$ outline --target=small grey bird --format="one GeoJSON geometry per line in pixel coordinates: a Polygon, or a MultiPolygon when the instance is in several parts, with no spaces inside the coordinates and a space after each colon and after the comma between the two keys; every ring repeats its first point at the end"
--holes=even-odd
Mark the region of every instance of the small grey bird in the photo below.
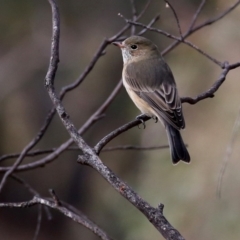
{"type": "Polygon", "coordinates": [[[161,121],[166,130],[170,147],[171,155],[173,164],[177,163],[181,160],[188,163],[190,162],[190,156],[186,148],[179,131],[185,127],[185,123],[182,111],[181,99],[180,100],[173,75],[169,67],[161,55],[156,45],[146,38],[138,36],[131,36],[121,43],[116,41],[114,44],[121,48],[124,65],[122,73],[123,83],[131,99],[140,110],[144,114],[148,116],[161,121]]]}

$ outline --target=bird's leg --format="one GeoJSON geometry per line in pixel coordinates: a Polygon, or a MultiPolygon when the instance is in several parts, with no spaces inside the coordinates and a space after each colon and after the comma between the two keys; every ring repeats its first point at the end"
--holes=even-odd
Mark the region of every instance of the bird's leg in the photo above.
{"type": "Polygon", "coordinates": [[[152,118],[155,122],[156,124],[158,121],[158,117],[156,116],[152,116],[152,118]]]}
{"type": "MultiPolygon", "coordinates": [[[[144,130],[146,128],[145,121],[142,119],[147,116],[144,114],[140,114],[142,115],[139,115],[135,118],[140,121],[141,121],[141,122],[143,125],[144,130]]],[[[140,130],[139,124],[138,127],[140,130]]]]}

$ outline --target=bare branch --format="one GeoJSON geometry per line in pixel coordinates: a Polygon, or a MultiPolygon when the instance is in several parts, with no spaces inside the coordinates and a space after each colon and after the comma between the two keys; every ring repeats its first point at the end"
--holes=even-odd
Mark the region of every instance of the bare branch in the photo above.
{"type": "MultiPolygon", "coordinates": [[[[229,71],[238,67],[240,67],[240,62],[229,65],[225,62],[225,67],[218,80],[213,84],[211,88],[199,95],[193,98],[189,97],[185,97],[181,98],[183,104],[184,103],[195,104],[200,101],[205,99],[214,97],[214,94],[222,84],[224,82],[229,71]]],[[[19,171],[23,171],[30,170],[35,168],[44,166],[44,165],[49,163],[55,159],[60,153],[64,151],[72,144],[73,140],[69,139],[68,141],[64,143],[51,154],[48,156],[35,162],[19,166],[16,170],[19,171]]],[[[109,134],[98,143],[95,147],[95,149],[98,154],[105,145],[114,138],[124,132],[139,124],[139,120],[135,120],[129,123],[128,123],[116,130],[109,134]]],[[[97,116],[107,107],[109,102],[111,102],[116,92],[118,92],[121,86],[120,81],[117,87],[116,87],[114,92],[109,97],[106,101],[92,116],[82,127],[79,131],[80,134],[84,132],[88,127],[96,116],[97,116]]],[[[4,172],[10,169],[9,167],[1,167],[0,172],[4,172]]],[[[5,159],[9,156],[3,156],[2,159],[5,159]]],[[[12,157],[15,155],[11,155],[8,157],[12,157]]],[[[147,117],[145,121],[148,121],[147,117]]]]}
{"type": "MultiPolygon", "coordinates": [[[[132,20],[135,21],[137,17],[137,11],[135,3],[135,0],[130,0],[132,9],[132,20]]],[[[131,28],[131,35],[135,35],[136,28],[134,28],[136,27],[132,25],[131,28]]]]}
{"type": "MultiPolygon", "coordinates": [[[[193,28],[190,28],[191,27],[190,25],[189,30],[183,35],[183,39],[185,39],[192,34],[197,31],[209,25],[213,24],[219,20],[221,19],[228,14],[238,6],[240,2],[240,0],[238,0],[238,1],[222,13],[216,17],[212,19],[208,20],[201,24],[193,28]]],[[[165,55],[173,49],[178,45],[180,44],[180,41],[176,40],[171,44],[163,51],[162,52],[163,57],[165,55]]],[[[196,21],[193,19],[196,18],[198,14],[197,15],[198,9],[196,13],[193,17],[193,18],[192,22],[196,21]]],[[[201,10],[200,7],[199,9],[201,10]]]]}
{"type": "MultiPolygon", "coordinates": [[[[106,152],[118,150],[155,150],[165,148],[169,147],[167,145],[159,146],[152,146],[146,147],[130,145],[121,145],[119,146],[115,146],[102,149],[102,152],[106,152]]],[[[45,154],[48,154],[53,152],[56,151],[56,148],[51,148],[53,149],[35,150],[30,152],[25,156],[28,157],[37,156],[45,154]]],[[[5,160],[15,158],[19,156],[21,154],[19,153],[13,153],[15,154],[4,155],[2,156],[2,160],[5,160]]],[[[79,148],[75,147],[69,147],[64,151],[80,151],[79,148]]]]}
{"type": "MultiPolygon", "coordinates": [[[[90,230],[95,229],[93,232],[99,236],[102,236],[102,239],[107,240],[112,238],[107,237],[107,234],[102,230],[84,214],[72,206],[64,202],[59,199],[54,191],[55,190],[50,190],[50,193],[53,199],[53,202],[51,201],[48,203],[51,204],[51,208],[53,208],[57,210],[60,210],[57,208],[64,205],[67,209],[65,210],[67,215],[67,213],[68,209],[78,215],[77,217],[78,221],[75,222],[77,222],[90,229],[90,230]]],[[[52,218],[49,211],[49,205],[44,203],[38,202],[39,203],[39,207],[37,225],[34,237],[35,240],[37,236],[38,236],[41,224],[42,216],[42,210],[40,213],[40,208],[43,208],[40,206],[44,206],[44,210],[45,209],[49,219],[51,219],[52,218]]],[[[31,193],[37,198],[42,199],[39,193],[23,179],[18,176],[14,174],[10,175],[13,179],[21,184],[31,193]]],[[[11,207],[11,203],[9,204],[5,203],[5,207],[11,207]]],[[[70,211],[68,217],[70,217],[71,213],[70,211]]],[[[0,206],[1,208],[1,204],[0,202],[0,206]]],[[[63,211],[59,211],[61,212],[63,213],[63,211]]],[[[4,207],[3,204],[2,207],[4,207]]]]}
{"type": "Polygon", "coordinates": [[[55,4],[50,6],[52,6],[53,16],[53,32],[51,52],[50,62],[48,70],[46,77],[46,88],[51,99],[54,105],[63,124],[74,141],[78,147],[82,150],[83,154],[79,159],[79,161],[90,166],[99,172],[113,187],[127,199],[145,215],[166,239],[184,239],[177,230],[173,228],[163,215],[162,209],[152,207],[135,193],[133,190],[122,181],[106,166],[103,163],[92,148],[88,146],[80,135],[70,119],[57,95],[55,93],[53,84],[55,75],[51,73],[57,71],[58,61],[55,59],[58,59],[58,50],[54,51],[55,47],[59,45],[59,37],[58,32],[61,30],[54,28],[60,24],[55,21],[59,19],[54,17],[57,13],[55,5],[56,3],[52,0],[48,0],[55,4]]]}
{"type": "Polygon", "coordinates": [[[12,174],[11,177],[13,179],[24,186],[33,196],[40,196],[40,194],[32,187],[22,178],[16,175],[17,174],[12,174]]]}
{"type": "MultiPolygon", "coordinates": [[[[54,150],[54,152],[50,152],[51,154],[37,161],[19,166],[16,170],[17,171],[24,171],[34,169],[36,168],[45,166],[45,165],[50,163],[53,161],[73,143],[73,139],[69,138],[66,142],[62,143],[59,147],[54,150]]],[[[119,81],[119,82],[102,105],[98,108],[96,112],[92,114],[92,115],[82,126],[79,130],[79,134],[83,134],[93,125],[112,102],[115,98],[119,92],[122,86],[122,80],[119,81]]],[[[11,168],[7,167],[0,167],[0,172],[5,172],[9,170],[11,168]]],[[[2,159],[5,159],[9,156],[5,155],[2,159]]],[[[10,155],[10,157],[14,156],[14,154],[10,155]]]]}
{"type": "Polygon", "coordinates": [[[40,232],[42,220],[42,205],[39,205],[38,208],[38,212],[37,223],[36,228],[34,234],[33,240],[37,240],[38,236],[40,232]]]}
{"type": "Polygon", "coordinates": [[[56,205],[57,204],[53,201],[35,196],[32,200],[23,202],[15,203],[0,203],[0,208],[21,208],[30,207],[34,206],[38,204],[46,206],[53,209],[57,210],[75,222],[80,224],[84,226],[90,230],[103,240],[113,240],[107,234],[94,223],[87,218],[86,216],[84,217],[75,213],[67,208],[67,207],[56,205]]]}
{"type": "MultiPolygon", "coordinates": [[[[130,26],[129,24],[128,24],[116,34],[113,36],[103,41],[94,56],[91,62],[90,63],[79,77],[77,80],[65,87],[63,87],[60,93],[60,99],[63,99],[66,93],[72,90],[81,84],[81,83],[86,77],[93,68],[100,57],[104,55],[105,48],[112,42],[118,39],[130,26]]],[[[10,169],[8,169],[9,173],[8,174],[4,176],[3,181],[5,182],[8,175],[9,175],[20,165],[28,151],[36,145],[44,134],[52,120],[54,115],[55,115],[55,108],[53,108],[48,115],[45,121],[45,123],[37,135],[29,144],[25,149],[24,147],[22,158],[16,161],[15,166],[13,166],[11,171],[10,173],[10,169]]],[[[91,116],[87,123],[89,123],[84,125],[85,129],[82,130],[84,131],[88,128],[95,122],[99,119],[95,114],[93,120],[91,116]]],[[[139,15],[136,19],[137,19],[141,18],[148,8],[150,4],[151,0],[149,0],[139,15]]],[[[103,108],[106,109],[108,105],[112,102],[112,100],[115,96],[112,99],[111,98],[105,103],[104,104],[103,108]]],[[[50,157],[40,165],[45,165],[52,158],[50,157]]],[[[121,86],[117,85],[117,92],[119,91],[120,87],[121,86]]],[[[5,159],[4,155],[0,160],[5,159]]],[[[113,94],[117,94],[114,89],[113,94]]],[[[1,184],[0,186],[0,192],[1,190],[1,184]]],[[[34,166],[30,165],[32,169],[32,167],[34,166]]],[[[13,156],[15,155],[14,153],[13,156]]]]}
{"type": "MultiPolygon", "coordinates": [[[[134,0],[131,0],[132,6],[133,20],[124,19],[127,24],[114,36],[104,40],[88,65],[76,81],[67,86],[63,87],[58,97],[54,88],[54,81],[59,59],[59,36],[60,32],[59,21],[59,14],[55,0],[49,0],[52,8],[53,26],[53,35],[51,49],[51,56],[45,84],[50,97],[54,105],[63,124],[69,133],[71,138],[57,148],[45,150],[37,150],[29,152],[39,141],[37,138],[39,134],[24,148],[21,154],[6,155],[1,157],[0,161],[14,156],[18,158],[12,167],[0,168],[0,172],[6,172],[0,186],[0,192],[5,180],[15,171],[29,170],[49,163],[58,157],[64,150],[77,149],[68,147],[74,142],[78,146],[78,150],[82,152],[83,155],[79,157],[79,162],[89,165],[105,178],[115,189],[144,214],[166,239],[183,239],[180,233],[172,227],[163,214],[163,204],[155,208],[145,201],[126,184],[113,173],[101,160],[97,155],[102,151],[125,150],[129,149],[138,150],[150,150],[157,149],[157,147],[142,147],[129,145],[112,147],[103,149],[106,144],[121,133],[141,123],[141,120],[135,120],[115,130],[100,140],[93,150],[84,140],[81,135],[91,127],[93,123],[102,118],[104,112],[122,87],[122,82],[119,83],[106,101],[102,105],[86,122],[78,131],[70,119],[64,108],[61,101],[66,93],[79,86],[93,68],[101,56],[103,56],[108,45],[113,41],[121,39],[123,34],[131,27],[133,35],[135,31],[135,26],[140,26],[144,29],[138,33],[142,34],[147,30],[157,32],[175,40],[175,41],[165,52],[181,43],[181,42],[191,47],[215,63],[223,68],[222,74],[209,90],[193,98],[188,97],[182,98],[182,102],[186,102],[193,104],[204,99],[213,97],[215,93],[225,80],[229,71],[240,66],[240,62],[230,65],[226,62],[222,63],[209,55],[190,42],[184,39],[189,35],[203,27],[209,25],[217,21],[230,12],[238,5],[240,0],[215,19],[206,21],[204,26],[202,24],[195,27],[197,18],[205,3],[203,0],[195,14],[188,30],[184,35],[182,34],[178,17],[173,7],[165,0],[171,8],[177,22],[180,38],[156,28],[152,28],[152,25],[159,19],[159,15],[155,18],[147,25],[136,22],[146,10],[150,1],[148,1],[145,7],[138,16],[134,0]],[[33,163],[21,165],[25,156],[34,156],[49,153],[51,154],[33,163]]],[[[51,207],[61,212],[75,221],[84,222],[86,219],[74,211],[69,210],[71,206],[66,207],[67,204],[63,204],[54,192],[51,192],[53,200],[43,199],[35,192],[28,187],[28,184],[23,182],[24,186],[28,188],[36,196],[31,201],[20,203],[1,203],[0,207],[18,207],[31,206],[38,204],[51,207]],[[74,219],[79,217],[79,220],[74,219]]],[[[50,123],[56,111],[52,109],[43,128],[45,128],[40,138],[42,137],[50,123]]],[[[38,236],[42,215],[41,210],[38,214],[38,222],[35,235],[38,236]]],[[[111,239],[103,232],[104,237],[101,239],[111,239]]],[[[158,146],[158,149],[167,147],[169,146],[158,146]]],[[[95,228],[89,221],[90,228],[95,228]]],[[[146,117],[146,121],[151,118],[146,117]]],[[[102,234],[98,232],[98,236],[102,234]]]]}
{"type": "Polygon", "coordinates": [[[194,15],[190,24],[188,32],[192,30],[196,22],[198,17],[204,6],[206,2],[206,0],[202,0],[197,10],[194,15]]]}
{"type": "Polygon", "coordinates": [[[109,147],[102,149],[101,153],[102,152],[106,152],[120,150],[132,150],[143,151],[156,150],[169,148],[169,145],[155,146],[150,146],[146,147],[142,146],[126,145],[121,145],[123,146],[117,146],[109,147]]]}
{"type": "Polygon", "coordinates": [[[167,32],[160,29],[155,28],[147,26],[147,25],[134,21],[127,19],[122,15],[120,13],[120,15],[127,23],[142,27],[150,31],[152,31],[163,35],[167,37],[178,41],[184,43],[184,44],[189,46],[198,52],[203,55],[210,60],[219,66],[222,67],[223,65],[222,63],[205,52],[190,42],[186,40],[185,41],[185,37],[180,38],[167,32]]]}
{"type": "MultiPolygon", "coordinates": [[[[97,155],[98,155],[104,146],[113,139],[122,133],[140,124],[141,124],[141,120],[137,119],[134,120],[124,125],[113,131],[107,135],[102,139],[98,142],[94,148],[97,155]]],[[[143,121],[147,121],[152,118],[145,116],[141,118],[143,121]]]]}
{"type": "Polygon", "coordinates": [[[204,22],[201,24],[200,24],[192,29],[191,33],[199,30],[204,27],[212,24],[218,21],[234,10],[240,3],[240,0],[237,1],[231,6],[223,12],[216,17],[208,20],[204,22]]]}
{"type": "Polygon", "coordinates": [[[46,131],[48,127],[48,124],[51,118],[51,114],[49,114],[45,122],[45,123],[40,130],[36,136],[30,143],[26,145],[21,153],[18,157],[18,158],[12,166],[4,175],[1,181],[0,186],[0,194],[4,184],[5,184],[8,177],[9,176],[13,173],[22,162],[24,158],[27,154],[41,139],[46,131]]]}
{"type": "Polygon", "coordinates": [[[175,19],[177,23],[177,25],[180,37],[181,37],[182,40],[183,38],[182,33],[180,25],[180,22],[176,12],[174,8],[170,2],[168,0],[164,0],[166,3],[171,9],[174,15],[175,19]]]}
{"type": "Polygon", "coordinates": [[[137,19],[140,19],[146,12],[150,5],[152,1],[153,0],[148,0],[141,12],[138,16],[137,19]]]}
{"type": "MultiPolygon", "coordinates": [[[[160,15],[159,13],[156,17],[151,20],[147,26],[149,27],[153,26],[155,22],[156,22],[160,19],[160,15]]],[[[136,35],[140,36],[144,34],[147,30],[148,29],[143,29],[136,35]]]]}
{"type": "Polygon", "coordinates": [[[56,206],[62,206],[61,202],[55,192],[54,189],[49,189],[49,192],[56,206]]]}
{"type": "Polygon", "coordinates": [[[201,94],[200,94],[194,98],[189,97],[185,97],[181,98],[182,103],[186,102],[190,104],[195,104],[198,102],[207,98],[213,98],[215,93],[223,83],[225,80],[228,73],[231,69],[236,69],[234,68],[240,67],[240,62],[229,65],[229,63],[227,62],[225,62],[225,66],[224,69],[221,74],[218,80],[206,91],[201,94]]]}

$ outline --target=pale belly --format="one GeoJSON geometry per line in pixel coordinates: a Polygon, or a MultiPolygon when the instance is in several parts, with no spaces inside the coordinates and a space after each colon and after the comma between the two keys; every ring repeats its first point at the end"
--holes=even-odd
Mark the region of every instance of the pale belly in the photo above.
{"type": "Polygon", "coordinates": [[[158,115],[155,112],[148,103],[139,97],[135,92],[130,89],[124,80],[123,79],[123,84],[126,89],[127,92],[134,103],[137,107],[142,113],[147,115],[151,117],[156,116],[158,115]]]}

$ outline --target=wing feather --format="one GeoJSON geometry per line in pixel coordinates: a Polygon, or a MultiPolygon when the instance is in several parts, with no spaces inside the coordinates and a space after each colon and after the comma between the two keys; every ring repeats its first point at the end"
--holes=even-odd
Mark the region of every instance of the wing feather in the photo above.
{"type": "Polygon", "coordinates": [[[163,59],[158,57],[146,60],[147,59],[129,63],[124,66],[124,78],[126,82],[136,94],[148,103],[162,119],[166,121],[174,127],[178,129],[185,127],[184,118],[183,118],[181,102],[177,91],[175,81],[172,73],[170,69],[163,59]]]}

